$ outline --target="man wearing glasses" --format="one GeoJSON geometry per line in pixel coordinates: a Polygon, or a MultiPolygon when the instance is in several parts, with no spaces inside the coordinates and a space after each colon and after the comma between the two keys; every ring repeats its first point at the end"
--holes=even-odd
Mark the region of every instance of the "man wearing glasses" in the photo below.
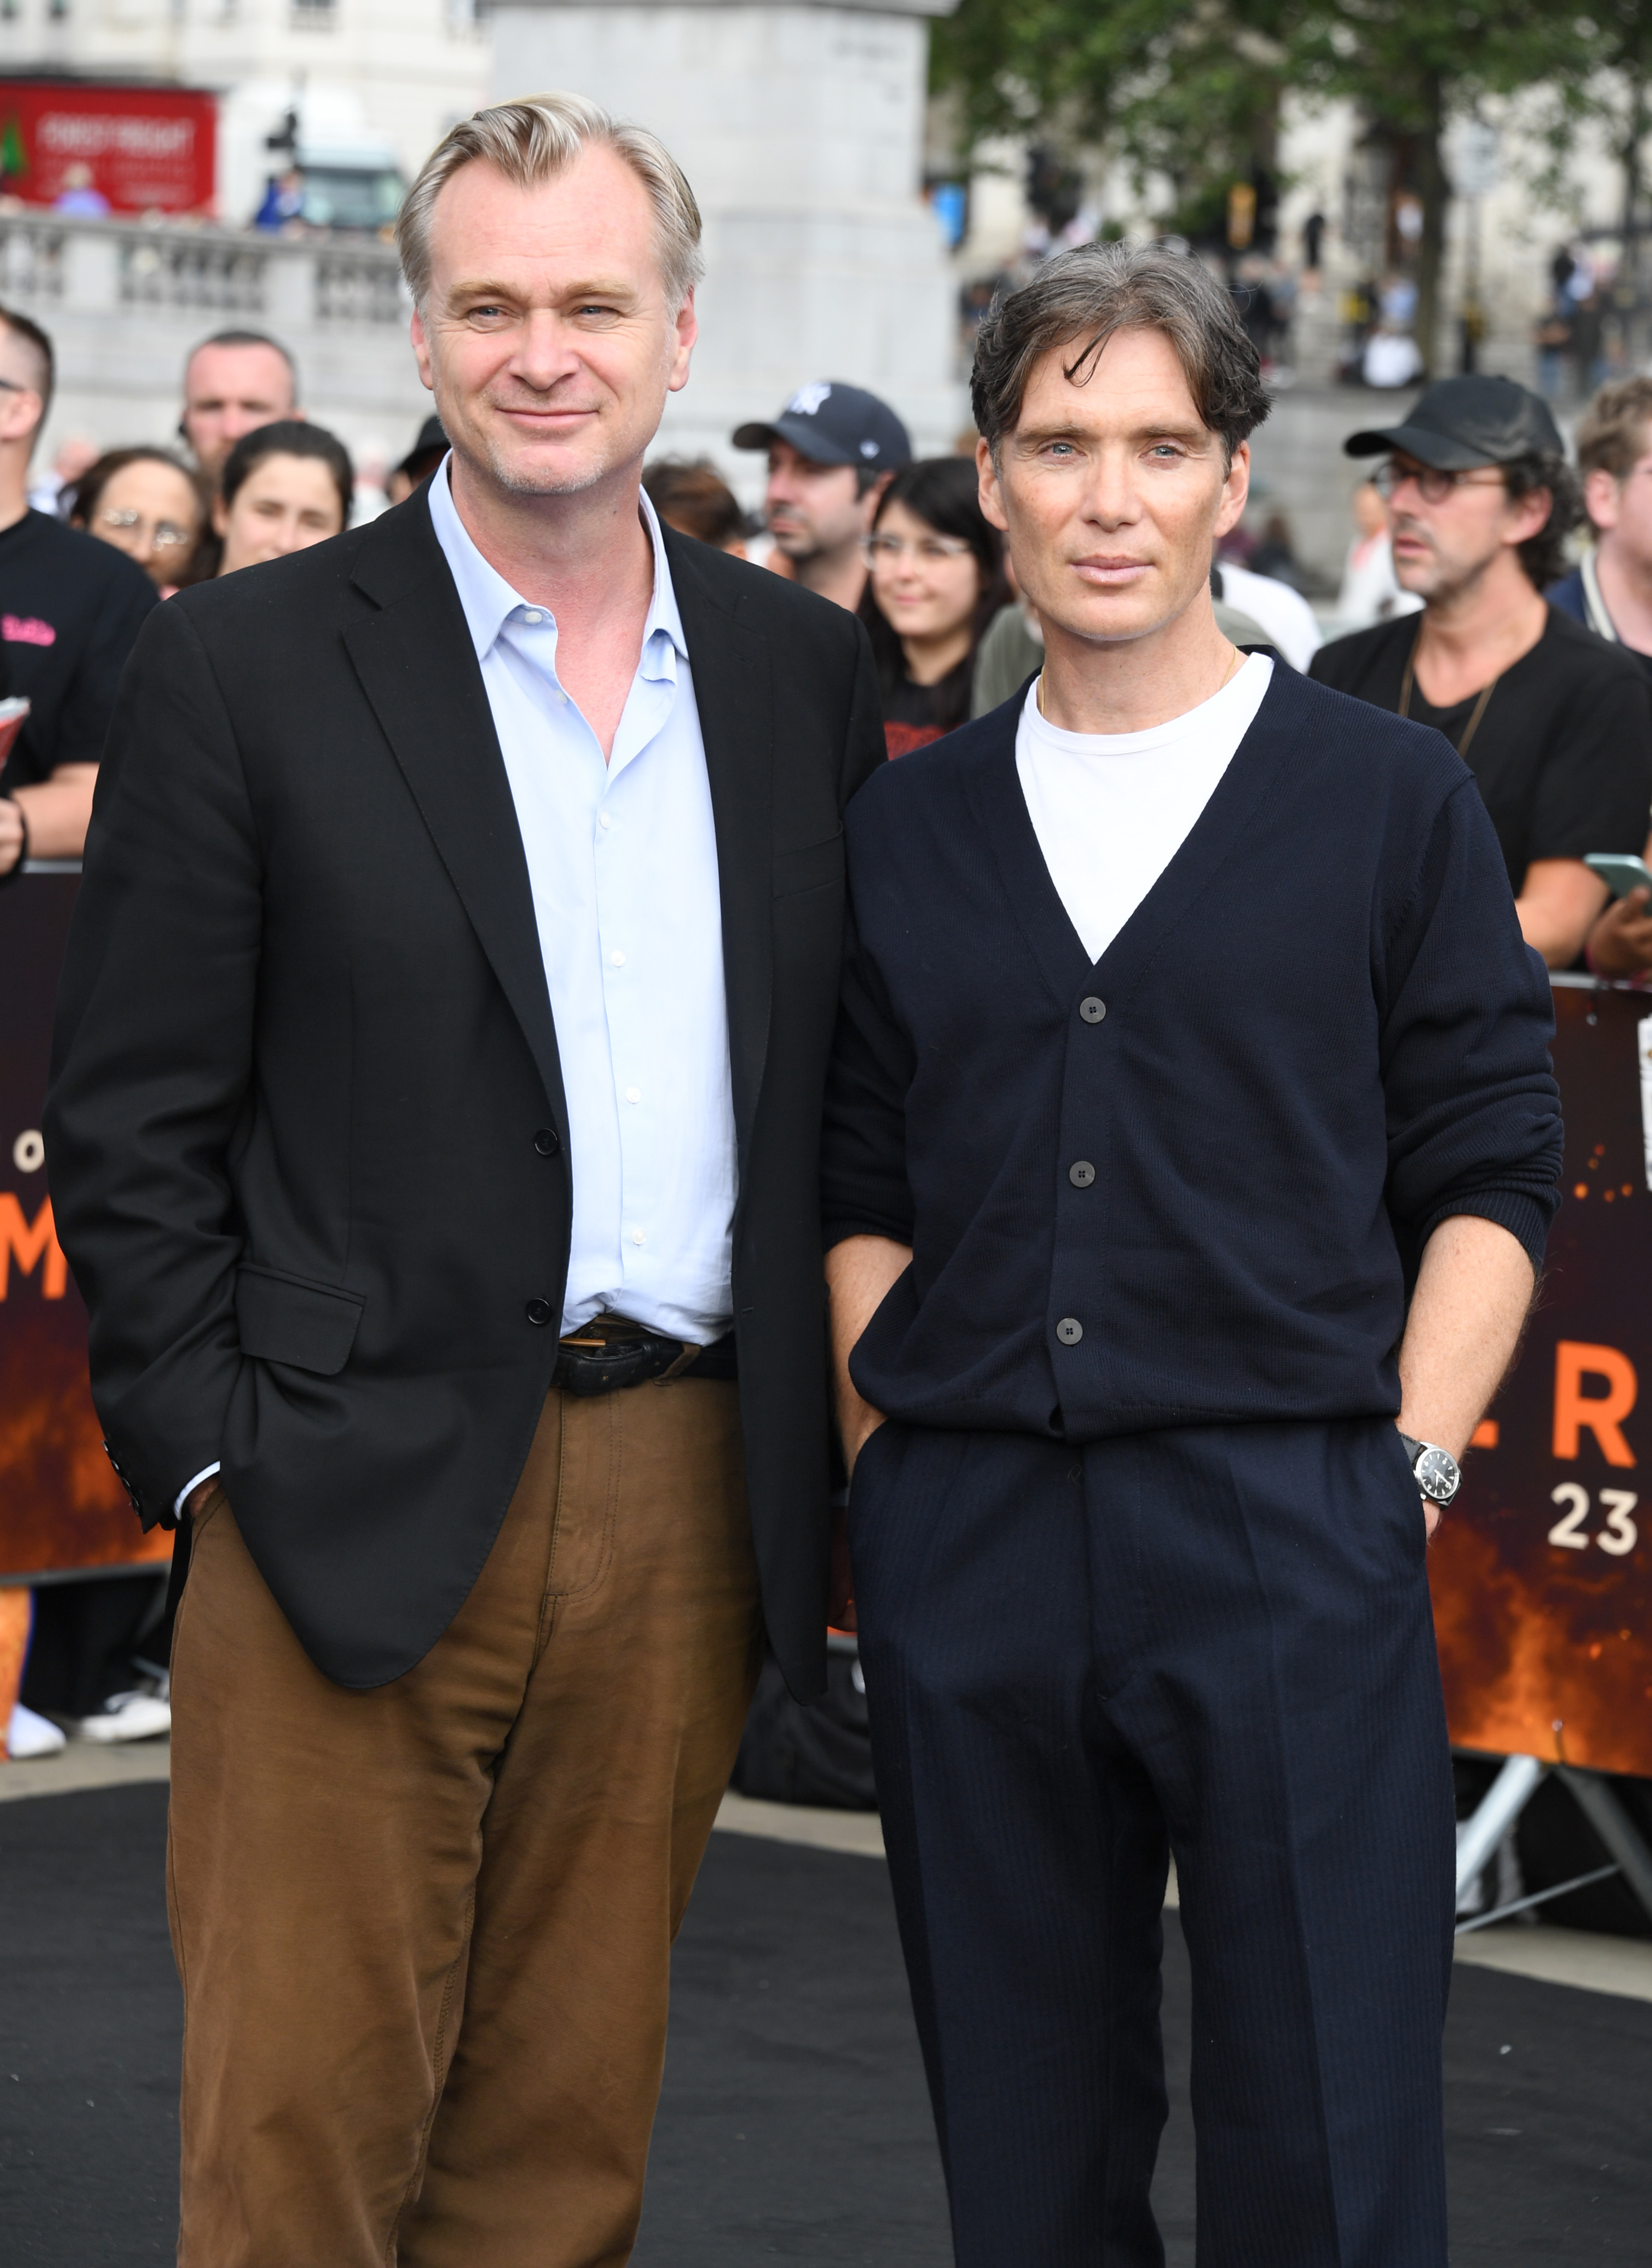
{"type": "Polygon", "coordinates": [[[1652,690],[1635,660],[1549,604],[1542,593],[1564,571],[1564,539],[1581,517],[1579,490],[1549,409],[1536,394],[1505,378],[1472,376],[1443,380],[1428,387],[1401,425],[1355,433],[1344,446],[1352,457],[1387,454],[1375,482],[1390,505],[1395,577],[1423,599],[1423,609],[1330,644],[1315,655],[1310,674],[1336,688],[1441,729],[1474,774],[1499,838],[1524,937],[1553,968],[1575,963],[1607,897],[1606,886],[1582,862],[1588,851],[1641,851],[1652,799],[1652,690]]]}
{"type": "Polygon", "coordinates": [[[77,859],[83,848],[97,771],[120,676],[143,617],[158,600],[155,586],[143,570],[114,547],[28,508],[28,465],[50,403],[54,376],[53,350],[48,335],[26,317],[0,308],[0,696],[28,697],[31,711],[0,772],[0,884],[18,873],[25,858],[77,859]]]}

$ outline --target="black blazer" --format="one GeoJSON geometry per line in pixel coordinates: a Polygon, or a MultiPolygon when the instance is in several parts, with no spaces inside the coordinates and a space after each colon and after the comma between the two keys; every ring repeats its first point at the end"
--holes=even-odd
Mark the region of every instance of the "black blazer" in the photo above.
{"type": "MultiPolygon", "coordinates": [[[[151,615],[129,663],[103,770],[64,977],[46,1126],[55,1222],[92,1316],[92,1385],[113,1456],[145,1526],[168,1519],[177,1491],[215,1459],[253,1557],[316,1665],[352,1688],[388,1682],[422,1658],[465,1600],[488,1554],[525,1461],[554,1359],[571,1225],[566,1106],[523,848],[483,681],[423,493],[364,528],[289,559],[186,592],[151,615]]],[[[769,1638],[795,1690],[822,1685],[827,1551],[827,1396],[818,1186],[822,1092],[839,988],[843,891],[842,806],[884,756],[870,651],[854,617],[782,580],[667,532],[666,546],[692,665],[716,819],[738,1166],[733,1278],[748,1490],[769,1638]]]]}

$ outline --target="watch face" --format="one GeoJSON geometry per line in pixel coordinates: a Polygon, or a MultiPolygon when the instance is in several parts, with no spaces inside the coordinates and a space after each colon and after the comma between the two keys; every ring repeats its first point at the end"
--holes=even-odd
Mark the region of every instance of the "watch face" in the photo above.
{"type": "Polygon", "coordinates": [[[1421,1492],[1437,1503],[1445,1504],[1454,1496],[1460,1484],[1460,1473],[1456,1461],[1445,1451],[1435,1447],[1425,1447],[1413,1467],[1414,1475],[1421,1492]]]}

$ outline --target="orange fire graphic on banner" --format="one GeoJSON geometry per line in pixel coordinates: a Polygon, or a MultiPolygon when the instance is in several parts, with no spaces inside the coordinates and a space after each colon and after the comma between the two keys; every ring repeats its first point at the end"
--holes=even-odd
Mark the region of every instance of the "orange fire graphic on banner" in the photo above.
{"type": "Polygon", "coordinates": [[[1429,1557],[1436,1626],[1452,1740],[1460,1746],[1497,1753],[1524,1753],[1615,1772],[1652,1776],[1652,1500],[1639,1485],[1652,1444],[1640,1406],[1640,1383],[1652,1362],[1642,1287],[1652,1256],[1652,1197],[1648,1189],[1648,1130],[1641,1103],[1643,998],[1558,986],[1555,1063],[1568,1130],[1563,1203],[1551,1237],[1545,1278],[1523,1355],[1467,1462],[1461,1497],[1443,1522],[1429,1557]]]}
{"type": "Polygon", "coordinates": [[[87,1320],[58,1240],[39,1128],[46,1081],[52,1004],[77,883],[72,877],[31,877],[0,898],[0,967],[5,970],[7,1013],[0,1036],[0,1579],[84,1572],[169,1559],[173,1538],[163,1530],[143,1535],[105,1454],[87,1375],[87,1320]]]}

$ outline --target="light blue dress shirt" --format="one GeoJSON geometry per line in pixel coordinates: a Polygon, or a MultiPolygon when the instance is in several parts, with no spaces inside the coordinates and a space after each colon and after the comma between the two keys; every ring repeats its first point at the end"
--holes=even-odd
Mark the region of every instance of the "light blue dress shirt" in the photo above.
{"type": "MultiPolygon", "coordinates": [[[[672,1337],[709,1344],[731,1322],[731,1259],[736,1165],[716,835],[703,745],[685,641],[657,516],[645,495],[640,504],[655,555],[655,584],[639,660],[609,760],[556,675],[557,627],[550,612],[527,604],[482,557],[458,518],[444,463],[429,484],[434,530],[452,570],[488,694],[524,843],[560,1057],[571,1139],[572,1241],[562,1324],[564,1334],[604,1311],[624,1315],[672,1337]]],[[[184,1484],[173,1510],[219,1469],[216,1462],[184,1484]]]]}
{"type": "Polygon", "coordinates": [[[522,835],[561,1062],[571,1140],[572,1242],[562,1326],[566,1333],[607,1310],[674,1337],[708,1344],[729,1329],[736,1165],[716,845],[709,778],[686,647],[657,516],[645,496],[641,511],[654,549],[655,582],[638,666],[608,759],[556,673],[558,626],[549,611],[524,600],[483,557],[459,519],[444,462],[430,482],[429,504],[479,659],[522,835]]]}

